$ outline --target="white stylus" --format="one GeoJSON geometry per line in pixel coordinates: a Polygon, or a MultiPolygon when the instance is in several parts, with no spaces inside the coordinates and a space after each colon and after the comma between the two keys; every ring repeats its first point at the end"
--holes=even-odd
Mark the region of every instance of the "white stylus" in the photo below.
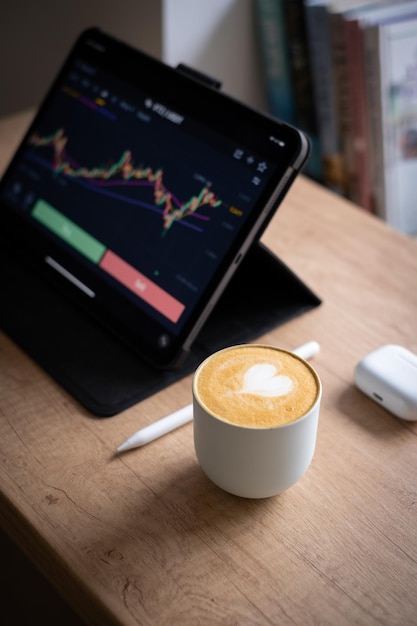
{"type": "MultiPolygon", "coordinates": [[[[141,429],[136,432],[116,449],[117,453],[126,451],[134,448],[143,446],[160,437],[191,421],[193,417],[193,404],[190,404],[147,426],[141,429]]],[[[314,341],[310,341],[295,349],[292,352],[305,359],[308,359],[317,354],[320,348],[318,343],[314,341]]]]}

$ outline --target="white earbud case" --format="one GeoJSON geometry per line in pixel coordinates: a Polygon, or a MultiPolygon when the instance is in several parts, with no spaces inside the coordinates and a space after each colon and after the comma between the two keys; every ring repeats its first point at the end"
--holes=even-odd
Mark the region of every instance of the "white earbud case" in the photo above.
{"type": "Polygon", "coordinates": [[[377,349],[366,356],[358,363],[355,369],[355,383],[360,390],[396,416],[409,421],[417,421],[417,356],[403,347],[396,345],[386,345],[377,349]]]}

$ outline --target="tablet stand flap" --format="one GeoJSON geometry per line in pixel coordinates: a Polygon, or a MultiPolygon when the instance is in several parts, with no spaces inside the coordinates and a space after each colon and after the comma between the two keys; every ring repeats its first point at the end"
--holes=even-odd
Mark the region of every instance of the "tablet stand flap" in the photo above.
{"type": "Polygon", "coordinates": [[[0,327],[53,378],[83,406],[90,412],[101,417],[113,416],[191,373],[204,358],[214,351],[226,346],[251,341],[282,323],[319,305],[321,300],[287,267],[261,244],[257,244],[250,250],[200,333],[186,362],[180,369],[167,371],[153,369],[110,332],[91,318],[20,260],[2,250],[0,254],[0,283],[1,287],[0,327]]]}

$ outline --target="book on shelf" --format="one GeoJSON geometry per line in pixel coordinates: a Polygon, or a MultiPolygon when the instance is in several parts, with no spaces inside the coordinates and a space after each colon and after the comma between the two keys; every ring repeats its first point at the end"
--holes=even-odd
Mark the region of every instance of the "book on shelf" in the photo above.
{"type": "MultiPolygon", "coordinates": [[[[367,86],[369,123],[371,131],[373,184],[378,214],[393,227],[407,234],[417,234],[417,213],[416,192],[417,170],[417,10],[407,15],[401,14],[394,17],[363,26],[363,34],[365,54],[365,78],[367,86]]],[[[410,11],[415,3],[409,2],[410,11]]]]}
{"type": "Polygon", "coordinates": [[[328,187],[341,194],[345,192],[344,171],[342,164],[341,144],[339,133],[339,118],[337,106],[335,80],[335,69],[332,59],[332,55],[330,14],[326,3],[318,3],[305,6],[306,29],[312,72],[312,92],[315,104],[321,147],[321,155],[323,174],[323,183],[328,187]]]}
{"type": "Polygon", "coordinates": [[[316,180],[323,182],[321,149],[317,123],[316,113],[311,84],[312,76],[306,29],[303,0],[256,0],[256,11],[260,48],[262,54],[269,111],[272,115],[303,130],[310,139],[311,153],[304,172],[316,180]]]}
{"type": "Polygon", "coordinates": [[[266,91],[270,112],[274,115],[290,124],[295,124],[295,113],[293,99],[293,90],[288,59],[288,52],[285,29],[283,3],[278,0],[256,0],[256,12],[260,49],[262,56],[266,91]]]}
{"type": "Polygon", "coordinates": [[[344,21],[344,33],[346,52],[346,69],[349,130],[349,134],[346,140],[349,150],[347,164],[349,168],[347,179],[347,196],[357,204],[369,211],[376,212],[372,190],[371,169],[371,153],[369,139],[367,104],[367,96],[365,82],[363,44],[360,23],[358,19],[344,21]]]}

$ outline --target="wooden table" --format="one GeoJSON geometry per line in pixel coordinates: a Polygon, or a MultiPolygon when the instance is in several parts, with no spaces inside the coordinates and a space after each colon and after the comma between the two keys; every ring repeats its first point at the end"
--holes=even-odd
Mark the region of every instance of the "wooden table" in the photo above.
{"type": "MultiPolygon", "coordinates": [[[[417,623],[417,423],[400,421],[360,393],[353,384],[353,367],[362,356],[384,343],[399,343],[417,353],[417,244],[338,197],[300,176],[262,239],[323,299],[323,305],[261,337],[262,341],[290,348],[314,338],[322,347],[313,362],[323,381],[323,398],[316,453],[311,467],[297,485],[277,497],[259,501],[239,499],[216,488],[201,472],[194,454],[191,423],[146,447],[116,458],[115,447],[136,430],[191,401],[191,376],[112,419],[97,419],[88,414],[4,335],[0,333],[0,386],[1,524],[88,624],[211,624],[322,624],[405,625],[417,623]]],[[[0,123],[0,169],[4,166],[30,117],[26,113],[0,123]]]]}

